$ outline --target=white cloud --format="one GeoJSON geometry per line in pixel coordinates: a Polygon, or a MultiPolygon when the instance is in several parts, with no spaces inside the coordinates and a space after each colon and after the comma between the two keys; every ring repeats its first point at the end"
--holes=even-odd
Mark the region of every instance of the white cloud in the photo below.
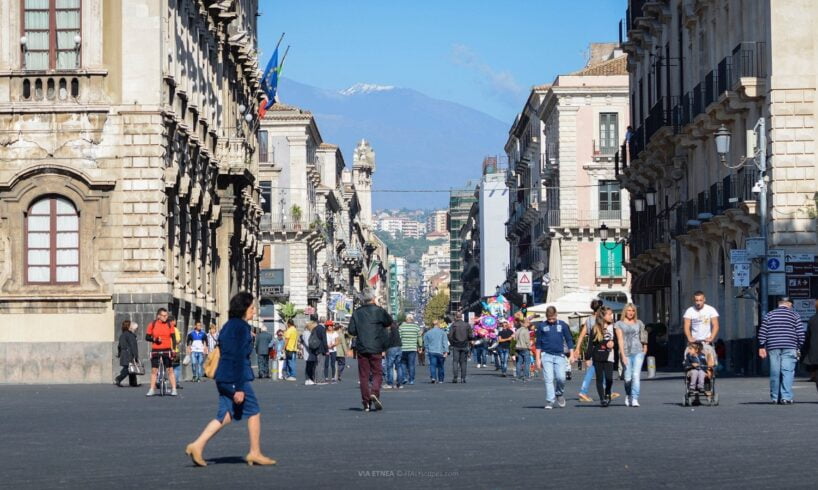
{"type": "Polygon", "coordinates": [[[452,63],[465,67],[475,72],[478,76],[478,81],[487,89],[489,93],[515,105],[519,103],[519,97],[526,92],[523,86],[518,83],[509,71],[496,69],[481,59],[469,46],[462,44],[453,44],[450,52],[452,63]]]}

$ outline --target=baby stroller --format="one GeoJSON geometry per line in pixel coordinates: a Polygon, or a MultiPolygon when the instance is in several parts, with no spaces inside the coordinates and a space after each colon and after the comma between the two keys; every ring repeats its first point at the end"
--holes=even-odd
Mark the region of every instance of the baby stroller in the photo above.
{"type": "Polygon", "coordinates": [[[689,366],[685,366],[685,373],[683,380],[685,392],[683,402],[683,406],[699,406],[703,405],[712,406],[719,406],[719,395],[716,390],[716,363],[715,356],[708,352],[706,353],[707,361],[707,366],[705,370],[705,375],[704,390],[690,390],[689,385],[690,377],[692,373],[696,368],[689,366]]]}

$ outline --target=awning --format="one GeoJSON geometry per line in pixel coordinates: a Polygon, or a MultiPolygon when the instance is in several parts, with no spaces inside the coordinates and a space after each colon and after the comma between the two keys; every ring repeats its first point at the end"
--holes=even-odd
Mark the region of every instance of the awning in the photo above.
{"type": "Polygon", "coordinates": [[[665,263],[636,276],[632,283],[631,294],[652,294],[658,290],[671,287],[671,263],[665,263]]]}

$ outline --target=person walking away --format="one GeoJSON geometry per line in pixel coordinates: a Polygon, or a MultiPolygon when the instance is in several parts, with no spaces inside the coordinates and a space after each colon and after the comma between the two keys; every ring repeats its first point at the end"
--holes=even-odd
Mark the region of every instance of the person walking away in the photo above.
{"type": "Polygon", "coordinates": [[[443,383],[445,379],[445,359],[448,354],[450,346],[448,338],[439,322],[436,327],[430,329],[424,334],[423,341],[424,348],[429,356],[430,375],[432,384],[439,383],[443,383]]]}
{"type": "Polygon", "coordinates": [[[518,324],[515,333],[515,346],[517,362],[516,367],[516,372],[517,378],[521,381],[527,381],[530,373],[529,365],[531,344],[530,339],[530,329],[531,325],[528,319],[523,318],[515,321],[518,324]]]}
{"type": "Polygon", "coordinates": [[[172,327],[175,343],[173,348],[172,363],[173,370],[177,384],[177,389],[181,390],[184,387],[181,385],[182,377],[182,370],[181,366],[182,356],[182,334],[177,325],[176,319],[171,314],[169,317],[169,322],[172,327]]]}
{"type": "MultiPolygon", "coordinates": [[[[584,359],[586,353],[590,347],[590,334],[596,322],[598,313],[600,308],[604,303],[598,299],[593,299],[590,304],[591,311],[593,312],[582,325],[577,340],[574,355],[574,359],[584,359]]],[[[585,374],[579,392],[578,399],[582,402],[590,403],[594,401],[588,394],[590,384],[594,377],[593,360],[585,360],[585,374]]],[[[611,394],[614,399],[619,394],[611,394]]]]}
{"type": "Polygon", "coordinates": [[[287,328],[284,334],[285,344],[285,379],[288,381],[296,381],[296,365],[298,353],[299,336],[295,325],[292,319],[287,321],[287,328]]]}
{"type": "MultiPolygon", "coordinates": [[[[815,382],[818,390],[818,379],[816,379],[818,374],[818,312],[809,319],[805,336],[804,346],[802,350],[802,359],[805,366],[811,374],[810,380],[815,382]]],[[[818,310],[818,299],[815,303],[816,310],[818,310]]]]}
{"type": "Polygon", "coordinates": [[[717,360],[717,356],[713,346],[719,331],[719,314],[715,308],[707,304],[704,292],[700,291],[696,291],[693,296],[694,305],[688,308],[683,317],[683,329],[688,343],[698,341],[702,342],[705,355],[717,360]]]}
{"type": "Polygon", "coordinates": [[[764,359],[769,357],[770,367],[770,395],[772,403],[793,404],[793,381],[798,355],[798,351],[804,343],[804,332],[801,327],[800,316],[792,310],[793,302],[786,296],[779,299],[777,308],[767,313],[763,319],[758,335],[759,349],[759,358],[764,359]]]}
{"type": "MultiPolygon", "coordinates": [[[[568,345],[571,350],[574,346],[572,334],[568,325],[564,322],[557,319],[557,309],[550,305],[546,310],[546,321],[536,323],[536,361],[538,368],[542,369],[545,386],[546,403],[544,408],[549,410],[553,408],[555,402],[561,408],[565,407],[566,401],[564,396],[565,378],[565,368],[566,358],[564,352],[564,345],[568,345]]],[[[572,356],[569,356],[567,362],[571,362],[572,356]]]]}
{"type": "Polygon", "coordinates": [[[325,322],[327,345],[327,353],[324,359],[324,365],[323,369],[324,379],[329,379],[331,383],[336,383],[337,349],[339,341],[339,335],[335,330],[334,322],[331,319],[325,322]]]}
{"type": "Polygon", "coordinates": [[[626,396],[625,406],[639,407],[640,381],[642,365],[647,352],[647,332],[644,325],[638,318],[636,306],[632,303],[628,303],[623,310],[623,318],[615,323],[614,327],[620,351],[620,358],[625,367],[624,380],[626,396]]]}
{"type": "Polygon", "coordinates": [[[269,353],[270,345],[272,341],[272,336],[266,327],[262,327],[255,337],[255,350],[257,357],[258,378],[261,379],[266,378],[270,378],[269,353]]]}
{"type": "Polygon", "coordinates": [[[187,445],[185,452],[196,466],[207,466],[202,454],[209,440],[232,421],[248,417],[247,423],[250,449],[244,460],[250,465],[273,465],[277,462],[261,453],[261,419],[260,408],[251,383],[254,379],[250,359],[253,349],[252,326],[247,322],[255,318],[254,296],[247,292],[240,292],[231,298],[229,303],[228,320],[222,328],[219,341],[220,357],[214,378],[219,396],[219,407],[215,418],[210,421],[195,441],[187,445]]]}
{"type": "MultiPolygon", "coordinates": [[[[456,320],[450,323],[450,318],[445,318],[446,323],[450,324],[448,338],[453,358],[453,383],[457,383],[458,379],[462,383],[466,383],[467,369],[467,361],[470,342],[474,339],[473,332],[469,324],[461,319],[456,320]]],[[[459,317],[462,314],[458,313],[459,317]]]]}
{"type": "Polygon", "coordinates": [[[407,314],[405,322],[400,325],[398,330],[401,338],[401,366],[402,376],[399,375],[401,384],[405,384],[414,385],[418,352],[422,351],[423,344],[419,326],[414,323],[414,314],[407,314]]]}
{"type": "Polygon", "coordinates": [[[368,412],[372,408],[379,410],[383,409],[383,405],[380,399],[380,390],[382,382],[382,353],[386,350],[389,333],[388,329],[395,323],[392,318],[386,310],[376,304],[377,294],[370,288],[365,288],[360,295],[364,304],[355,310],[351,318],[348,329],[350,335],[355,336],[358,356],[358,372],[361,398],[364,412],[368,412]]]}
{"type": "Polygon", "coordinates": [[[500,361],[501,377],[507,377],[508,360],[510,353],[510,345],[513,338],[513,331],[509,328],[509,324],[507,318],[502,318],[500,321],[501,328],[498,334],[498,345],[497,349],[500,361]]]}
{"type": "Polygon", "coordinates": [[[286,353],[285,349],[286,343],[283,330],[277,330],[275,340],[274,339],[276,358],[275,357],[276,367],[277,379],[282,380],[286,377],[285,373],[286,359],[286,353]]]}
{"type": "Polygon", "coordinates": [[[159,362],[163,362],[171,387],[171,396],[177,396],[177,383],[174,371],[171,369],[172,365],[171,359],[175,347],[176,339],[173,328],[168,322],[169,315],[167,309],[159,307],[155,320],[148,325],[146,333],[145,340],[151,344],[151,378],[149,390],[145,396],[154,396],[155,392],[159,362]]]}
{"type": "Polygon", "coordinates": [[[321,344],[318,335],[313,336],[315,331],[318,326],[316,322],[311,321],[306,324],[305,330],[301,333],[301,339],[303,354],[305,361],[305,385],[310,386],[316,384],[315,373],[318,361],[318,350],[321,344]]]}
{"type": "Polygon", "coordinates": [[[119,363],[122,369],[119,374],[115,378],[115,386],[122,387],[121,383],[127,376],[129,380],[129,386],[134,387],[142,386],[137,381],[137,375],[133,373],[129,373],[129,366],[131,362],[139,360],[137,340],[135,333],[138,327],[136,323],[129,320],[124,320],[121,325],[121,333],[118,342],[118,351],[119,363]]]}
{"type": "Polygon", "coordinates": [[[401,388],[402,372],[401,361],[402,363],[402,344],[397,324],[388,329],[388,339],[386,343],[386,357],[384,361],[386,372],[386,382],[385,389],[397,389],[401,388]]]}
{"type": "Polygon", "coordinates": [[[335,324],[334,326],[338,336],[338,341],[336,345],[337,379],[338,383],[342,381],[342,376],[344,369],[345,371],[347,354],[350,351],[347,340],[345,330],[342,324],[335,324]]]}
{"type": "Polygon", "coordinates": [[[592,359],[595,371],[597,391],[602,407],[608,407],[612,399],[611,392],[614,367],[618,361],[617,354],[618,350],[613,325],[613,310],[603,305],[600,310],[596,323],[591,333],[591,342],[589,351],[586,355],[588,359],[592,359]]]}
{"type": "Polygon", "coordinates": [[[207,336],[202,329],[202,323],[198,320],[194,325],[194,330],[189,333],[186,340],[186,344],[191,356],[192,377],[193,382],[201,382],[203,374],[203,362],[208,353],[208,341],[207,336]]]}

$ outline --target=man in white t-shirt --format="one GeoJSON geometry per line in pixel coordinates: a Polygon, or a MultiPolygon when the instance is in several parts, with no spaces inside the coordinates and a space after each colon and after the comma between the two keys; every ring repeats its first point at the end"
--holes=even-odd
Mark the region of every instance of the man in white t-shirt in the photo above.
{"type": "Polygon", "coordinates": [[[684,315],[684,321],[683,325],[684,333],[688,342],[701,341],[704,347],[703,350],[706,356],[713,358],[714,364],[717,358],[713,345],[718,334],[719,330],[719,314],[715,308],[705,303],[706,299],[703,291],[696,291],[693,296],[694,305],[688,308],[684,315]]]}

